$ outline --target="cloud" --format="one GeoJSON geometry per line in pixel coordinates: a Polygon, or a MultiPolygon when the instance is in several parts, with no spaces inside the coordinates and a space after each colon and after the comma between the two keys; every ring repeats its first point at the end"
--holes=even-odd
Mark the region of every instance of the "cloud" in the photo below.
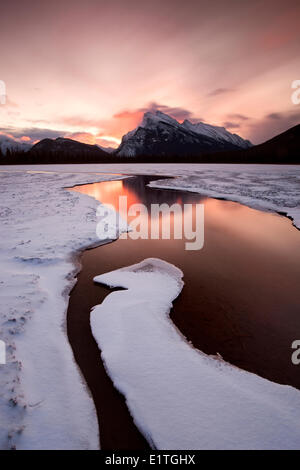
{"type": "Polygon", "coordinates": [[[14,139],[14,136],[11,134],[4,131],[6,130],[0,129],[0,135],[11,139],[14,139]]]}
{"type": "Polygon", "coordinates": [[[212,97],[221,95],[229,93],[232,93],[236,91],[235,89],[227,88],[217,88],[210,92],[209,92],[207,96],[212,97]]]}
{"type": "Polygon", "coordinates": [[[114,118],[126,118],[134,116],[135,117],[139,116],[143,116],[144,113],[149,112],[153,112],[160,111],[164,113],[169,115],[175,119],[181,121],[185,119],[189,119],[193,118],[193,114],[190,110],[180,107],[172,107],[154,102],[150,102],[149,104],[143,107],[139,108],[135,110],[125,110],[121,112],[114,115],[114,118]]]}
{"type": "Polygon", "coordinates": [[[270,139],[275,136],[279,134],[300,123],[300,110],[292,110],[294,111],[280,112],[282,113],[273,112],[266,115],[261,119],[253,121],[249,126],[249,139],[255,143],[260,143],[270,139]]]}
{"type": "Polygon", "coordinates": [[[99,145],[103,147],[118,148],[120,141],[117,141],[112,138],[113,137],[107,136],[99,136],[101,137],[97,137],[97,145],[99,145]]]}
{"type": "MultiPolygon", "coordinates": [[[[2,63],[11,65],[1,72],[8,86],[8,95],[20,106],[0,110],[0,126],[33,127],[59,129],[64,132],[101,133],[118,138],[138,125],[145,111],[158,109],[181,121],[187,119],[193,122],[202,114],[206,122],[219,124],[224,121],[241,125],[240,132],[248,132],[252,123],[271,111],[284,112],[290,102],[290,82],[299,76],[299,48],[300,30],[298,26],[300,11],[299,0],[254,0],[250,2],[235,0],[208,2],[192,0],[185,3],[179,0],[143,2],[139,0],[87,1],[61,0],[54,9],[49,2],[18,2],[17,10],[14,2],[3,2],[0,18],[1,42],[6,45],[2,52],[2,63]],[[42,119],[38,122],[29,122],[29,116],[42,119]],[[17,30],[22,41],[10,32],[17,30]],[[228,114],[242,111],[241,117],[228,114]],[[244,114],[252,117],[248,121],[241,118],[244,114]],[[7,114],[20,110],[19,114],[7,114]],[[45,30],[52,34],[43,34],[45,30]]],[[[266,119],[268,131],[272,130],[271,120],[276,128],[283,119],[266,119]]],[[[268,136],[264,130],[258,128],[258,135],[268,136]]]]}
{"type": "Polygon", "coordinates": [[[185,108],[176,106],[174,107],[154,102],[151,102],[146,105],[137,109],[131,110],[124,110],[114,115],[113,118],[119,121],[123,121],[127,128],[126,133],[136,127],[141,123],[144,113],[149,112],[155,113],[157,110],[166,114],[181,122],[187,119],[194,121],[200,121],[194,117],[193,112],[185,108]]]}
{"type": "Polygon", "coordinates": [[[267,115],[266,118],[267,119],[277,120],[281,120],[283,117],[284,116],[280,113],[271,113],[267,115]]]}
{"type": "Polygon", "coordinates": [[[266,115],[264,120],[278,121],[282,124],[291,127],[300,123],[300,109],[299,109],[291,111],[278,113],[274,112],[266,115]]]}
{"type": "Polygon", "coordinates": [[[240,124],[235,122],[227,121],[223,123],[224,127],[227,128],[232,128],[232,129],[236,128],[240,128],[240,124]]]}
{"type": "Polygon", "coordinates": [[[102,124],[96,119],[87,119],[83,117],[79,116],[65,116],[61,118],[60,117],[59,122],[68,126],[75,127],[92,128],[90,127],[97,128],[102,124]]]}
{"type": "MultiPolygon", "coordinates": [[[[70,116],[65,116],[58,121],[58,126],[63,123],[66,125],[60,130],[47,128],[47,123],[50,127],[50,122],[43,120],[29,121],[30,125],[16,129],[8,126],[0,128],[0,132],[19,141],[31,143],[32,144],[45,138],[67,137],[85,143],[93,145],[98,144],[104,146],[117,147],[123,135],[135,128],[141,123],[144,113],[160,111],[169,115],[181,122],[186,119],[192,122],[205,121],[204,119],[196,118],[192,111],[186,108],[178,106],[170,106],[152,101],[141,107],[134,109],[125,109],[113,115],[112,119],[89,119],[78,115],[70,116]],[[44,126],[41,128],[34,127],[35,123],[44,126]]],[[[219,122],[223,121],[223,125],[230,130],[237,130],[239,134],[248,138],[254,143],[259,143],[265,141],[295,125],[300,123],[300,108],[295,106],[293,110],[280,112],[269,110],[262,119],[255,119],[244,114],[238,113],[227,113],[219,122]]]]}
{"type": "Polygon", "coordinates": [[[181,122],[188,119],[194,122],[198,121],[190,110],[177,106],[169,106],[152,101],[141,107],[134,109],[125,109],[113,115],[111,119],[98,119],[86,118],[79,115],[67,116],[60,117],[55,121],[60,125],[67,128],[59,131],[47,129],[47,121],[36,120],[30,122],[46,126],[42,129],[22,129],[14,132],[18,138],[21,134],[30,136],[32,142],[48,137],[51,138],[62,136],[93,145],[97,144],[104,145],[108,145],[114,147],[118,146],[123,135],[135,128],[141,123],[144,113],[160,111],[169,115],[181,122]]]}
{"type": "Polygon", "coordinates": [[[75,132],[73,133],[67,133],[63,134],[63,137],[75,140],[79,142],[80,142],[91,145],[95,145],[96,143],[96,136],[90,133],[86,132],[75,132]]]}
{"type": "Polygon", "coordinates": [[[236,113],[232,113],[227,115],[227,117],[230,119],[241,121],[246,121],[250,119],[249,117],[242,114],[236,113]]]}
{"type": "Polygon", "coordinates": [[[45,129],[29,128],[16,129],[10,128],[0,128],[0,134],[20,142],[25,142],[33,145],[39,141],[46,138],[55,139],[59,137],[67,138],[91,145],[100,145],[106,147],[112,147],[117,148],[120,143],[120,139],[116,138],[113,136],[102,134],[103,133],[94,134],[87,132],[70,132],[55,130],[44,128],[45,129]]]}
{"type": "Polygon", "coordinates": [[[192,119],[193,117],[193,113],[189,110],[185,108],[181,107],[172,107],[165,105],[159,104],[155,102],[150,102],[149,105],[144,108],[141,108],[141,111],[145,112],[150,111],[148,112],[153,112],[160,111],[164,113],[169,115],[175,119],[179,121],[183,121],[186,119],[192,119]]]}
{"type": "Polygon", "coordinates": [[[86,144],[93,145],[100,145],[106,147],[114,147],[114,148],[118,147],[120,143],[120,139],[118,139],[112,136],[99,134],[97,135],[92,134],[87,132],[77,132],[73,133],[67,133],[63,135],[63,137],[72,139],[86,144]]]}
{"type": "Polygon", "coordinates": [[[6,106],[12,108],[19,108],[19,105],[11,100],[9,97],[6,97],[6,106]]]}
{"type": "Polygon", "coordinates": [[[15,129],[9,128],[3,130],[14,133],[14,138],[18,139],[27,135],[31,143],[38,141],[45,138],[56,138],[61,136],[79,141],[85,143],[93,145],[100,143],[100,145],[108,145],[114,147],[118,146],[123,135],[135,128],[141,123],[144,113],[160,111],[169,115],[181,122],[187,119],[193,122],[199,121],[190,110],[183,107],[175,106],[170,106],[152,101],[141,107],[134,109],[125,109],[113,115],[111,119],[95,119],[77,115],[64,116],[56,118],[56,122],[59,127],[63,126],[61,130],[52,129],[48,129],[47,125],[51,126],[51,122],[44,119],[29,120],[31,126],[24,128],[15,129]],[[44,127],[36,129],[35,125],[44,127]]]}
{"type": "Polygon", "coordinates": [[[41,140],[45,138],[56,138],[62,135],[62,131],[56,131],[48,129],[30,128],[23,128],[19,129],[9,128],[0,128],[0,132],[10,136],[16,140],[21,140],[24,136],[28,138],[27,142],[32,144],[37,141],[41,140]]]}

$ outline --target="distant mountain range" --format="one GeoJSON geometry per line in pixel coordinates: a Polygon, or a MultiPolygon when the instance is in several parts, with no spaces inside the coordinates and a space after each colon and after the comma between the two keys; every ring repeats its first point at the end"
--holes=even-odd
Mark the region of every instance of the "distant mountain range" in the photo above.
{"type": "Polygon", "coordinates": [[[20,151],[22,152],[26,152],[30,150],[32,146],[29,144],[25,142],[19,142],[11,138],[1,135],[0,136],[0,149],[3,155],[6,155],[8,151],[11,152],[16,152],[20,151]]]}
{"type": "Polygon", "coordinates": [[[202,122],[194,123],[186,120],[181,124],[170,116],[158,111],[154,113],[147,112],[139,126],[124,136],[118,149],[106,149],[97,145],[89,145],[68,138],[44,139],[31,147],[26,143],[20,143],[0,135],[0,149],[2,153],[1,163],[94,163],[135,162],[178,162],[185,163],[208,162],[283,163],[300,163],[300,124],[262,144],[253,146],[250,141],[228,131],[224,127],[214,126],[202,122]]]}
{"type": "Polygon", "coordinates": [[[108,153],[101,149],[99,146],[86,144],[67,138],[60,137],[55,139],[43,139],[33,146],[30,151],[30,155],[37,159],[41,158],[42,159],[46,156],[50,161],[55,160],[58,155],[62,161],[66,161],[79,160],[88,161],[91,159],[95,161],[101,160],[101,158],[108,156],[108,153]]]}

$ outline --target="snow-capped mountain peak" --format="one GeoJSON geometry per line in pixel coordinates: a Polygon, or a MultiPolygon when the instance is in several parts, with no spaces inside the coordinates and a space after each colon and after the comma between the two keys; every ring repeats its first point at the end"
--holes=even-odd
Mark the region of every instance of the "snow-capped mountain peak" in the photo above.
{"type": "Polygon", "coordinates": [[[188,156],[214,152],[224,150],[231,150],[244,149],[253,145],[248,141],[235,134],[230,133],[224,127],[214,126],[200,122],[194,124],[187,120],[181,124],[175,119],[168,115],[160,111],[146,112],[140,125],[136,128],[125,135],[115,155],[132,157],[145,156],[188,156]]]}
{"type": "Polygon", "coordinates": [[[157,112],[146,112],[144,115],[143,120],[140,126],[141,127],[145,128],[146,127],[151,127],[156,126],[160,122],[168,124],[175,126],[180,126],[180,124],[175,119],[160,111],[155,111],[157,112]]]}
{"type": "Polygon", "coordinates": [[[202,122],[192,123],[186,119],[181,125],[187,129],[197,133],[203,135],[210,137],[217,140],[224,140],[242,148],[248,148],[252,146],[251,142],[242,138],[238,135],[230,132],[224,127],[207,124],[202,122]]]}

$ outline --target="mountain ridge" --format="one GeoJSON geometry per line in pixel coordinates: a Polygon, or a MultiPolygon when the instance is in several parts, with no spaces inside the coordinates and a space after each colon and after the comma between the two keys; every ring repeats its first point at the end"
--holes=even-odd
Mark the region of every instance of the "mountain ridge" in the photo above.
{"type": "MultiPolygon", "coordinates": [[[[43,139],[36,144],[28,151],[28,146],[25,151],[14,147],[5,157],[1,151],[1,134],[0,138],[0,164],[49,163],[122,163],[130,162],[137,163],[251,163],[277,163],[300,164],[300,124],[293,127],[261,144],[241,149],[231,146],[212,151],[211,145],[214,145],[216,139],[212,139],[210,135],[201,137],[201,142],[206,144],[210,151],[205,152],[193,149],[195,153],[189,151],[194,142],[199,143],[199,138],[193,129],[200,125],[202,131],[210,133],[218,132],[228,134],[226,129],[202,123],[191,123],[186,120],[181,124],[169,116],[163,115],[163,125],[157,124],[162,131],[160,138],[166,133],[166,141],[158,141],[159,153],[155,153],[156,149],[152,147],[148,153],[140,155],[122,156],[118,152],[122,145],[114,151],[109,153],[97,145],[85,144],[68,138],[60,137],[53,139],[43,139]],[[171,136],[175,131],[175,141],[170,143],[168,138],[171,128],[171,136]],[[187,145],[186,141],[187,135],[190,140],[187,145]],[[183,134],[183,142],[179,141],[183,134]],[[189,127],[188,131],[182,128],[189,127]],[[183,150],[182,154],[177,151],[183,150]]],[[[143,146],[145,137],[156,138],[157,122],[153,122],[153,115],[146,113],[140,126],[131,131],[123,137],[123,141],[141,138],[143,146]]],[[[230,134],[229,138],[237,139],[241,138],[235,134],[230,134]]],[[[162,121],[162,116],[158,115],[154,120],[162,121]]],[[[221,147],[225,140],[221,137],[221,147]]],[[[25,147],[30,145],[24,142],[25,147]]]]}
{"type": "Polygon", "coordinates": [[[168,155],[195,155],[223,150],[237,150],[241,148],[248,148],[252,145],[250,141],[242,139],[240,136],[231,133],[224,128],[199,122],[194,124],[186,119],[182,124],[170,116],[159,111],[154,112],[146,112],[140,125],[123,136],[121,144],[114,154],[123,157],[133,157],[151,155],[161,156],[168,155]]]}
{"type": "Polygon", "coordinates": [[[20,142],[9,137],[0,134],[0,150],[4,156],[7,155],[8,152],[21,151],[27,152],[32,148],[31,144],[29,144],[25,142],[20,142]]]}

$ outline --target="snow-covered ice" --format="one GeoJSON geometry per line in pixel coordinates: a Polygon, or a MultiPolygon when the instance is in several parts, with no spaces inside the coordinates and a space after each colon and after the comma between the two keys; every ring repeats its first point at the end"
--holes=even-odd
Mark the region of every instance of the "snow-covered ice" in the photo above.
{"type": "MultiPolygon", "coordinates": [[[[79,173],[96,172],[172,176],[177,179],[150,182],[150,186],[154,188],[179,189],[200,193],[206,196],[222,198],[238,202],[257,209],[274,211],[286,214],[293,219],[294,225],[300,229],[300,165],[221,164],[128,164],[114,165],[39,165],[38,170],[50,171],[69,172],[70,168],[79,173]]],[[[15,167],[20,171],[29,170],[28,165],[15,167]]],[[[9,171],[9,167],[2,166],[2,171],[9,171]]],[[[37,169],[36,165],[31,167],[33,171],[37,169]]]]}
{"type": "MultiPolygon", "coordinates": [[[[173,176],[177,179],[152,182],[152,186],[184,189],[210,195],[239,201],[251,206],[288,213],[300,228],[300,166],[246,165],[191,165],[123,164],[119,165],[52,165],[0,167],[0,264],[0,339],[6,342],[7,365],[0,365],[0,448],[34,449],[45,448],[95,448],[99,446],[97,421],[94,406],[76,365],[66,336],[66,312],[69,292],[74,283],[74,275],[79,269],[76,254],[100,241],[96,236],[96,210],[99,203],[90,197],[63,189],[74,185],[119,178],[116,174],[145,174],[173,176]]],[[[276,407],[282,406],[282,413],[290,409],[290,404],[283,402],[293,394],[288,388],[282,388],[283,401],[270,401],[276,407]]],[[[178,333],[173,326],[172,335],[178,339],[178,333]]],[[[235,371],[239,376],[244,377],[242,371],[235,371]]],[[[164,327],[166,319],[159,324],[164,327]]]]}
{"type": "Polygon", "coordinates": [[[154,188],[159,188],[185,190],[199,193],[206,196],[222,198],[238,202],[257,209],[269,210],[285,214],[293,220],[295,226],[300,229],[300,166],[234,165],[203,165],[202,169],[199,165],[195,165],[193,174],[191,171],[181,171],[179,177],[173,180],[160,180],[152,182],[148,185],[154,188]]]}
{"type": "Polygon", "coordinates": [[[74,283],[74,276],[79,268],[76,264],[76,253],[99,241],[96,236],[96,210],[100,203],[93,199],[64,189],[77,184],[117,178],[106,175],[43,173],[16,171],[10,168],[8,172],[0,172],[0,215],[1,221],[0,234],[1,238],[0,255],[1,268],[0,275],[0,339],[6,343],[7,365],[0,365],[0,448],[35,449],[91,449],[99,447],[98,428],[94,404],[75,364],[66,333],[66,312],[68,301],[68,293],[74,283]]]}
{"type": "Polygon", "coordinates": [[[276,384],[229,365],[219,358],[208,356],[194,349],[177,330],[168,316],[173,301],[179,294],[183,286],[182,273],[177,267],[158,259],[147,259],[140,263],[98,276],[94,280],[112,287],[121,287],[127,289],[113,292],[91,311],[91,323],[93,334],[102,352],[102,358],[116,388],[125,395],[127,404],[135,422],[152,447],[164,449],[300,449],[300,392],[290,387],[276,384]]]}

